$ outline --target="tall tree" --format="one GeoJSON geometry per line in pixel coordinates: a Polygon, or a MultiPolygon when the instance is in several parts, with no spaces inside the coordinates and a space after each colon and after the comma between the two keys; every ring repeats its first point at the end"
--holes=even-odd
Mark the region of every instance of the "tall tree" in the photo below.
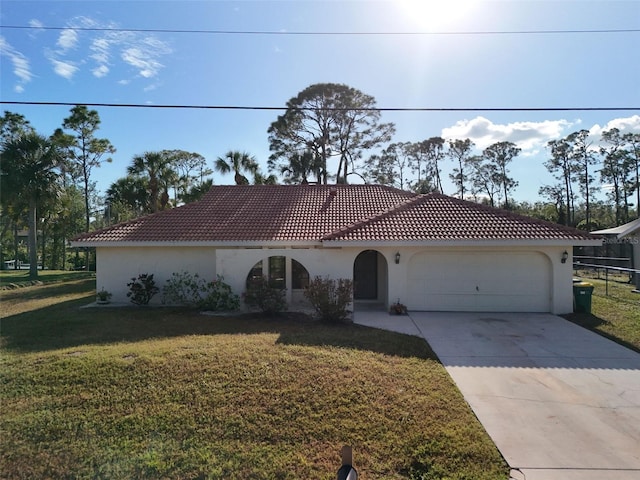
{"type": "Polygon", "coordinates": [[[271,155],[269,161],[269,168],[276,171],[295,154],[311,150],[320,160],[322,167],[322,182],[326,184],[330,176],[328,169],[328,160],[332,157],[339,158],[335,176],[338,183],[346,182],[350,165],[353,171],[355,161],[362,157],[363,152],[389,141],[395,129],[393,123],[380,123],[380,112],[375,109],[375,98],[344,84],[324,83],[309,86],[287,102],[287,110],[272,123],[268,130],[271,155]]]}
{"type": "Polygon", "coordinates": [[[602,140],[606,145],[600,148],[600,152],[603,158],[602,167],[600,171],[602,181],[607,182],[610,186],[610,190],[608,194],[614,201],[616,222],[618,225],[628,221],[628,196],[627,189],[631,168],[631,160],[628,152],[625,148],[625,141],[620,131],[616,127],[612,129],[602,132],[602,140]]]}
{"type": "Polygon", "coordinates": [[[309,184],[309,177],[315,177],[316,183],[321,183],[322,179],[322,164],[318,155],[311,150],[307,150],[301,153],[296,152],[288,157],[288,161],[280,166],[280,173],[283,177],[286,184],[309,184]]]}
{"type": "Polygon", "coordinates": [[[552,186],[546,185],[539,188],[539,194],[551,201],[556,213],[554,221],[560,224],[567,225],[570,223],[567,219],[567,210],[565,206],[565,189],[561,184],[552,186]]]}
{"type": "Polygon", "coordinates": [[[465,186],[468,180],[469,161],[471,157],[471,153],[475,145],[469,138],[464,140],[456,139],[448,139],[448,149],[447,154],[457,165],[449,176],[450,178],[455,184],[457,188],[456,194],[459,195],[459,198],[463,199],[465,194],[465,186]]]}
{"type": "Polygon", "coordinates": [[[176,205],[180,202],[184,202],[184,197],[190,189],[203,183],[213,172],[206,164],[206,158],[197,153],[180,150],[164,150],[160,153],[166,157],[170,166],[175,172],[175,184],[172,186],[174,191],[174,202],[176,205]]]}
{"type": "Polygon", "coordinates": [[[559,190],[564,198],[562,204],[565,210],[562,216],[565,225],[574,225],[574,202],[575,196],[573,192],[573,177],[576,170],[573,160],[573,150],[572,146],[567,139],[549,141],[548,145],[552,157],[544,163],[548,171],[553,174],[560,183],[560,185],[555,187],[549,187],[540,191],[551,200],[556,200],[557,193],[559,190]]]}
{"type": "Polygon", "coordinates": [[[153,211],[148,177],[144,176],[130,174],[125,177],[121,177],[111,184],[106,193],[106,209],[105,213],[109,223],[125,221],[153,211]]]}
{"type": "Polygon", "coordinates": [[[436,191],[444,194],[441,177],[441,164],[445,157],[445,140],[440,137],[432,137],[428,139],[414,144],[412,147],[413,152],[412,156],[417,164],[424,164],[424,169],[421,171],[425,178],[430,179],[436,191]]]}
{"type": "Polygon", "coordinates": [[[482,155],[477,155],[469,158],[469,163],[472,174],[472,192],[476,199],[480,196],[485,196],[491,206],[497,206],[497,201],[500,197],[501,185],[501,177],[500,172],[497,166],[482,155]]]}
{"type": "MultiPolygon", "coordinates": [[[[2,207],[2,215],[0,215],[0,220],[2,224],[2,231],[0,238],[4,238],[7,233],[12,226],[15,233],[14,238],[14,259],[16,259],[18,246],[17,231],[18,231],[17,224],[23,211],[28,207],[20,198],[20,192],[13,192],[8,190],[0,191],[0,204],[2,207]],[[9,198],[15,194],[18,198],[9,198]]],[[[22,115],[4,110],[4,114],[0,119],[0,146],[4,145],[10,141],[15,140],[28,133],[34,133],[35,131],[27,119],[22,115]]],[[[2,249],[0,246],[0,261],[4,261],[2,254],[2,249]]],[[[15,268],[19,267],[16,261],[15,268]]]]}
{"type": "Polygon", "coordinates": [[[385,185],[393,186],[402,189],[408,187],[407,173],[411,166],[410,149],[412,145],[408,142],[392,143],[379,154],[371,156],[365,163],[365,177],[375,183],[385,185]]]}
{"type": "Polygon", "coordinates": [[[626,143],[629,154],[629,161],[633,179],[633,183],[632,187],[635,191],[636,201],[635,200],[636,213],[636,217],[640,218],[640,133],[627,133],[623,135],[623,141],[626,143]]]}
{"type": "MultiPolygon", "coordinates": [[[[590,229],[591,221],[591,199],[594,188],[593,184],[595,180],[591,171],[591,167],[597,162],[594,153],[591,149],[592,142],[589,141],[589,131],[582,129],[567,136],[566,140],[571,146],[571,160],[576,173],[579,184],[579,188],[585,201],[585,224],[587,229],[590,229]]],[[[575,222],[575,211],[574,213],[574,224],[575,222]]]]}
{"type": "Polygon", "coordinates": [[[30,267],[29,276],[32,280],[38,277],[37,230],[37,214],[38,206],[47,199],[57,194],[58,188],[58,173],[56,169],[60,156],[56,147],[49,139],[34,132],[30,132],[9,141],[2,146],[0,179],[2,191],[8,190],[8,198],[16,199],[22,197],[28,205],[28,216],[29,234],[28,238],[30,267]]]}
{"type": "Polygon", "coordinates": [[[518,186],[518,182],[509,175],[508,164],[520,153],[521,149],[511,142],[499,142],[489,146],[483,151],[483,155],[487,160],[495,165],[499,173],[498,177],[504,197],[504,208],[510,208],[509,199],[509,194],[518,186]]]}
{"type": "Polygon", "coordinates": [[[0,142],[3,144],[12,140],[15,140],[26,133],[31,133],[36,132],[29,122],[23,115],[7,111],[5,111],[3,116],[0,119],[0,142]]]}
{"type": "Polygon", "coordinates": [[[255,175],[259,167],[255,157],[246,152],[236,151],[229,150],[224,157],[219,157],[215,160],[214,165],[215,170],[224,174],[234,172],[234,180],[237,185],[250,184],[248,178],[243,175],[242,172],[247,172],[253,175],[255,175]]]}
{"type": "Polygon", "coordinates": [[[134,156],[127,170],[128,174],[134,177],[144,178],[149,194],[149,202],[151,211],[155,213],[159,210],[165,210],[169,205],[169,189],[175,182],[177,174],[172,168],[171,159],[164,150],[159,152],[146,152],[141,155],[134,156]]]}
{"type": "Polygon", "coordinates": [[[63,120],[63,129],[73,132],[66,137],[60,132],[55,133],[59,143],[67,147],[68,157],[78,170],[82,181],[85,205],[85,227],[88,232],[90,228],[90,217],[91,211],[90,204],[91,174],[93,169],[99,167],[104,162],[111,162],[109,155],[115,153],[115,149],[108,139],[95,137],[101,123],[98,112],[94,110],[89,110],[85,105],[77,105],[71,109],[71,115],[63,120]]]}

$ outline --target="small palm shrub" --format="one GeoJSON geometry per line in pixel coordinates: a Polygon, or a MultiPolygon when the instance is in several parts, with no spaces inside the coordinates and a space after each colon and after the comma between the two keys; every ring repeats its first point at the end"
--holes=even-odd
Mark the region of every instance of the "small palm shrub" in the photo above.
{"type": "Polygon", "coordinates": [[[130,298],[131,302],[137,305],[148,305],[152,297],[153,297],[159,292],[159,288],[156,286],[153,274],[148,274],[144,273],[132,278],[130,282],[126,285],[130,288],[126,296],[130,298]]]}
{"type": "Polygon", "coordinates": [[[333,279],[316,276],[309,284],[305,290],[304,294],[316,311],[321,320],[331,322],[343,322],[347,320],[351,313],[348,308],[352,301],[353,287],[352,281],[348,279],[333,279]]]}
{"type": "Polygon", "coordinates": [[[278,288],[272,287],[266,277],[262,276],[257,278],[252,279],[251,284],[244,295],[245,303],[250,306],[259,308],[264,313],[268,315],[275,315],[287,310],[285,294],[285,290],[278,288]]]}

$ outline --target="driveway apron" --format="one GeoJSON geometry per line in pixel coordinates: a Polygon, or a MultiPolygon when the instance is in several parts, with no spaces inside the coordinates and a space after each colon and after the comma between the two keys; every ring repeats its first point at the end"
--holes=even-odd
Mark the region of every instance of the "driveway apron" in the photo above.
{"type": "MultiPolygon", "coordinates": [[[[412,333],[411,327],[426,339],[453,379],[478,418],[512,469],[512,478],[531,480],[577,480],[640,479],[640,355],[581,327],[551,314],[410,312],[413,325],[404,326],[406,333],[412,333]]],[[[356,316],[356,322],[385,328],[385,317],[366,320],[364,312],[356,316]]]]}

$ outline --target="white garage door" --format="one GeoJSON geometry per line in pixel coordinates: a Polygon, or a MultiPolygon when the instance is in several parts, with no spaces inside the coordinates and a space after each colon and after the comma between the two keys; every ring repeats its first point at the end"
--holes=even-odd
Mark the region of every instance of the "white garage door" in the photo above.
{"type": "Polygon", "coordinates": [[[408,294],[407,305],[410,310],[443,311],[551,312],[551,266],[547,257],[539,253],[505,252],[486,253],[488,252],[440,253],[427,252],[416,254],[411,258],[408,275],[408,294]]]}

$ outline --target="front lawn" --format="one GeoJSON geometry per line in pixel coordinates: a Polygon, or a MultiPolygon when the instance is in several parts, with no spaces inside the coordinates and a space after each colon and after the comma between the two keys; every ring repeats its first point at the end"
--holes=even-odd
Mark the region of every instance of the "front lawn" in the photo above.
{"type": "Polygon", "coordinates": [[[353,445],[354,461],[362,479],[507,479],[508,468],[445,371],[422,339],[353,325],[333,326],[310,321],[305,318],[214,317],[173,309],[137,308],[78,308],[94,300],[95,280],[88,279],[0,292],[2,307],[0,390],[0,470],[3,478],[96,478],[113,479],[152,478],[334,479],[339,466],[341,445],[353,445]]]}
{"type": "Polygon", "coordinates": [[[592,299],[592,314],[574,313],[564,317],[628,347],[640,352],[640,294],[633,292],[634,286],[628,283],[624,277],[617,278],[612,276],[607,283],[602,279],[594,278],[582,271],[583,280],[593,284],[594,288],[592,299]]]}

